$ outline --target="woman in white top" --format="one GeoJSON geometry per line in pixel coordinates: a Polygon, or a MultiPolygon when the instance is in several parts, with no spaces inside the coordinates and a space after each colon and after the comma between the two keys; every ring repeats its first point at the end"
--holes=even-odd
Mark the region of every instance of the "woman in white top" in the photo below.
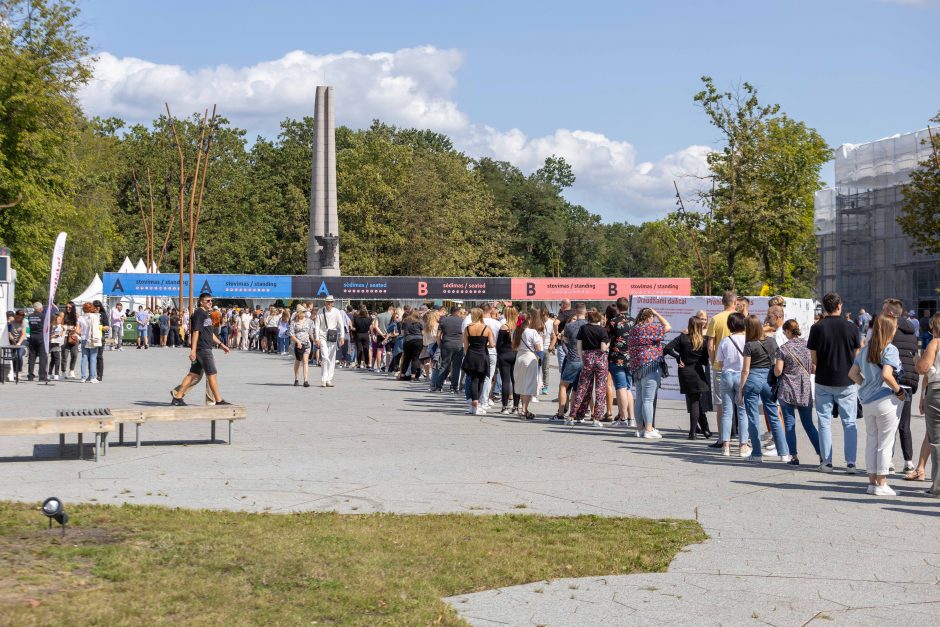
{"type": "Polygon", "coordinates": [[[97,354],[102,345],[102,335],[99,316],[91,303],[86,302],[83,306],[83,313],[79,320],[81,347],[81,377],[84,382],[97,383],[97,354]]]}
{"type": "Polygon", "coordinates": [[[549,313],[547,309],[541,308],[541,316],[544,323],[544,329],[542,333],[542,353],[540,357],[541,376],[540,387],[541,387],[540,394],[548,394],[549,366],[549,356],[553,339],[556,333],[555,328],[556,321],[553,315],[549,313]]]}
{"type": "Polygon", "coordinates": [[[520,321],[513,333],[513,349],[517,351],[515,364],[513,370],[514,392],[520,396],[520,414],[524,419],[533,420],[536,416],[528,410],[531,399],[539,393],[538,385],[539,369],[538,354],[542,349],[542,334],[533,327],[538,323],[536,310],[532,310],[528,316],[524,314],[520,316],[520,321]],[[529,316],[535,318],[530,321],[529,316]]]}
{"type": "Polygon", "coordinates": [[[733,412],[736,406],[738,414],[739,453],[742,458],[748,457],[752,454],[751,446],[747,442],[748,435],[746,410],[738,395],[743,365],[746,322],[743,314],[736,312],[728,316],[727,323],[731,335],[725,337],[719,345],[715,355],[716,366],[721,372],[720,390],[722,402],[722,413],[720,421],[720,438],[723,456],[730,456],[730,436],[733,412]]]}

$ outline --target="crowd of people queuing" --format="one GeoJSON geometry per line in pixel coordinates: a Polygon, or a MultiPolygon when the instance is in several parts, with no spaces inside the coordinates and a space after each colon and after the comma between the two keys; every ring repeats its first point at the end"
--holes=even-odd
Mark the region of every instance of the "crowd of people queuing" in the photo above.
{"type": "Polygon", "coordinates": [[[511,305],[486,304],[473,308],[390,307],[382,313],[349,309],[343,323],[358,368],[394,374],[402,381],[427,380],[431,393],[463,394],[468,413],[478,415],[493,411],[535,420],[533,406],[548,390],[548,365],[554,354],[560,372],[557,405],[548,421],[632,429],[637,437],[654,440],[663,438],[655,426],[657,395],[673,361],[689,416],[688,440],[715,438],[716,454],[759,462],[771,457],[792,466],[800,465],[796,419],[813,447],[818,471],[833,472],[832,421],[837,418],[842,425],[844,468],[849,475],[861,472],[857,465],[857,419],[863,418],[866,431],[864,462],[869,481],[868,493],[884,497],[896,494],[886,481],[895,471],[893,462],[896,440],[900,439],[904,480],[925,480],[928,457],[934,456],[929,496],[940,497],[940,313],[912,325],[913,312],[905,313],[899,300],[889,298],[874,318],[862,312],[857,321],[843,315],[841,297],[829,293],[822,300],[823,313],[808,330],[795,319],[786,319],[783,297],[770,298],[766,317],[749,314],[750,300],[727,291],[722,297],[724,310],[710,318],[705,311],[695,312],[669,342],[670,323],[653,308],[642,308],[631,318],[628,299],[622,298],[602,311],[563,301],[557,314],[535,306],[520,312],[511,305]],[[927,434],[915,460],[910,425],[912,400],[922,385],[920,413],[925,415],[927,434]],[[715,432],[709,427],[708,412],[718,412],[715,432]],[[931,337],[923,343],[923,326],[931,337]]]}
{"type": "MultiPolygon", "coordinates": [[[[203,295],[195,315],[206,330],[203,351],[218,347],[293,356],[294,385],[309,387],[310,366],[320,366],[320,387],[334,387],[335,368],[353,368],[394,375],[401,381],[428,381],[429,392],[463,394],[468,414],[481,415],[494,411],[534,421],[534,407],[549,390],[549,364],[554,356],[559,372],[557,403],[548,421],[632,429],[638,437],[655,441],[663,437],[654,425],[658,393],[673,359],[689,416],[688,440],[717,438],[711,445],[723,457],[735,456],[757,462],[772,456],[789,465],[801,464],[797,443],[797,417],[818,459],[819,471],[833,472],[832,421],[837,417],[842,426],[845,472],[855,474],[857,469],[857,419],[864,416],[866,433],[865,461],[871,495],[894,495],[886,480],[893,472],[895,439],[900,440],[905,480],[925,480],[927,459],[933,457],[930,496],[940,497],[940,313],[917,320],[914,312],[905,312],[900,301],[889,298],[875,317],[861,309],[856,319],[843,314],[840,296],[828,293],[822,300],[823,315],[807,330],[794,319],[785,319],[783,297],[771,298],[764,319],[749,313],[749,300],[726,291],[721,312],[709,318],[705,311],[695,312],[669,342],[670,323],[652,308],[642,308],[631,318],[628,298],[621,298],[602,311],[565,300],[557,313],[535,305],[520,311],[510,304],[485,303],[478,307],[389,307],[383,311],[337,307],[331,295],[319,309],[310,301],[293,307],[222,308],[211,305],[211,295],[203,295]],[[911,432],[911,402],[921,385],[920,413],[926,417],[927,434],[915,458],[911,432]],[[708,412],[718,413],[714,433],[709,426],[708,412]]],[[[125,311],[121,302],[109,310],[97,301],[53,311],[48,356],[42,343],[43,305],[35,302],[32,312],[8,312],[8,338],[13,351],[11,377],[19,378],[28,348],[28,380],[52,378],[74,378],[77,361],[83,383],[103,379],[103,350],[124,350],[124,326],[130,318],[137,348],[187,346],[191,336],[189,312],[172,309],[125,311]]],[[[193,359],[193,379],[215,368],[209,357],[193,359]]],[[[193,381],[173,390],[173,404],[184,404],[185,390],[193,381]]]]}

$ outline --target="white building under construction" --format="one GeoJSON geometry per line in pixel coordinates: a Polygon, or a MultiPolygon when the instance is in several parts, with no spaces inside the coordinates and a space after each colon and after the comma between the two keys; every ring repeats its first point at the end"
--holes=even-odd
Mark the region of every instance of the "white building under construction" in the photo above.
{"type": "Polygon", "coordinates": [[[906,309],[937,311],[938,296],[937,289],[940,284],[940,255],[927,256],[915,253],[910,239],[902,231],[897,221],[904,202],[902,188],[920,162],[932,157],[928,131],[924,130],[858,145],[844,144],[835,151],[835,187],[817,192],[815,196],[815,228],[818,252],[818,297],[835,290],[845,301],[844,311],[855,313],[862,307],[869,311],[878,311],[883,298],[893,297],[902,299],[906,309]]]}

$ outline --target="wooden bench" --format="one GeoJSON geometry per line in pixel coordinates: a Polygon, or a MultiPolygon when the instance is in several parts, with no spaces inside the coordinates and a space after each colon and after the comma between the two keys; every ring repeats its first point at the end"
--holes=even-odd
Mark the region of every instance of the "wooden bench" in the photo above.
{"type": "Polygon", "coordinates": [[[95,433],[95,462],[99,460],[99,452],[107,453],[107,434],[115,430],[115,420],[108,416],[87,416],[85,417],[57,418],[0,420],[0,436],[40,435],[59,434],[60,457],[63,452],[66,434],[78,434],[79,455],[81,459],[84,433],[95,433]]]}
{"type": "Polygon", "coordinates": [[[161,406],[126,409],[110,409],[111,415],[119,428],[119,442],[123,444],[124,438],[123,428],[125,423],[134,423],[135,429],[136,447],[141,447],[140,428],[142,424],[160,422],[176,422],[202,420],[209,420],[211,424],[211,430],[210,441],[216,441],[216,421],[228,420],[228,444],[232,444],[233,434],[233,423],[237,420],[243,420],[247,417],[245,407],[240,405],[226,405],[224,406],[161,406]]]}

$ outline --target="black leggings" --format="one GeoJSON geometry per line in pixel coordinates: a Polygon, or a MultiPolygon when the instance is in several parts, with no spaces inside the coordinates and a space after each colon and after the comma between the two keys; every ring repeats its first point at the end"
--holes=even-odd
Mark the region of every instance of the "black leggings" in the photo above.
{"type": "Polygon", "coordinates": [[[514,393],[514,378],[513,371],[516,358],[516,351],[504,351],[497,354],[497,365],[501,380],[501,386],[502,406],[507,408],[511,391],[513,399],[513,406],[518,407],[520,400],[520,395],[514,393]]]}
{"type": "Polygon", "coordinates": [[[368,367],[369,363],[370,340],[367,333],[363,334],[357,334],[355,339],[356,351],[356,356],[357,366],[364,366],[368,367]]]}
{"type": "Polygon", "coordinates": [[[400,367],[400,374],[404,376],[407,373],[409,364],[411,367],[411,375],[417,380],[420,376],[421,372],[420,355],[423,349],[423,338],[409,339],[404,344],[400,367]]]}
{"type": "Polygon", "coordinates": [[[912,402],[910,399],[904,402],[901,412],[898,430],[902,452],[905,462],[913,461],[912,439],[910,425],[911,421],[911,406],[912,402]]]}
{"type": "Polygon", "coordinates": [[[686,394],[686,403],[690,418],[690,424],[689,437],[694,438],[697,428],[703,434],[711,433],[708,427],[707,417],[706,413],[701,410],[701,394],[686,394]]]}
{"type": "Polygon", "coordinates": [[[470,377],[470,392],[472,401],[480,401],[483,385],[486,379],[486,376],[467,372],[466,376],[470,377]]]}

